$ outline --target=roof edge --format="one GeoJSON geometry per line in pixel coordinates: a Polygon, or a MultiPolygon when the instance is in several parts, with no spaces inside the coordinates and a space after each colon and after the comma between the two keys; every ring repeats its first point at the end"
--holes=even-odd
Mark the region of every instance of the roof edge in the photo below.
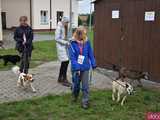
{"type": "Polygon", "coordinates": [[[94,0],[92,3],[97,4],[95,3],[99,2],[103,0],[94,0]]]}

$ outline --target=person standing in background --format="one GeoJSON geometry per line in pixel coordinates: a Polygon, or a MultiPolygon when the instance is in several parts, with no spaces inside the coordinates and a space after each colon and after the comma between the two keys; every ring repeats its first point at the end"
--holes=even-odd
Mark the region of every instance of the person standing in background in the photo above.
{"type": "Polygon", "coordinates": [[[16,48],[20,54],[21,56],[20,72],[23,73],[28,74],[29,65],[32,52],[33,48],[33,43],[32,45],[33,37],[33,32],[32,28],[28,25],[28,18],[25,16],[21,16],[19,20],[20,22],[20,26],[16,28],[16,29],[14,33],[14,39],[16,42],[16,48]]]}
{"type": "Polygon", "coordinates": [[[72,84],[68,81],[67,76],[67,71],[69,63],[68,46],[69,48],[70,43],[68,39],[68,29],[69,19],[68,17],[64,17],[63,16],[62,21],[58,22],[58,24],[57,28],[55,32],[55,36],[57,51],[58,58],[61,63],[61,66],[59,72],[58,83],[60,83],[65,86],[70,87],[71,85],[72,84]]]}

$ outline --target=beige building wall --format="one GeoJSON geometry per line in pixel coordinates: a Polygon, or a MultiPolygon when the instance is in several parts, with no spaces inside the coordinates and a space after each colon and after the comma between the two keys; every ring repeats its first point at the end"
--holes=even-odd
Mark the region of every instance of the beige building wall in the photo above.
{"type": "Polygon", "coordinates": [[[65,16],[69,17],[70,15],[70,0],[52,0],[52,24],[53,28],[56,28],[57,24],[57,11],[63,11],[64,12],[63,16],[65,16]]]}
{"type": "Polygon", "coordinates": [[[29,24],[30,22],[30,0],[1,0],[2,2],[2,12],[6,12],[6,26],[7,28],[11,28],[19,25],[19,17],[24,15],[28,17],[29,19],[29,24]]]}
{"type": "Polygon", "coordinates": [[[72,10],[73,8],[72,13],[73,11],[72,16],[72,21],[73,27],[78,27],[78,11],[79,13],[78,8],[79,8],[78,4],[78,0],[71,0],[73,1],[72,4],[72,10]]]}
{"type": "MultiPolygon", "coordinates": [[[[57,11],[63,11],[65,16],[69,17],[70,15],[70,0],[52,0],[52,11],[51,9],[52,14],[51,19],[50,21],[50,16],[50,0],[31,0],[32,2],[31,10],[32,12],[32,25],[33,29],[37,30],[42,29],[40,30],[46,29],[50,29],[50,22],[51,21],[52,21],[52,29],[55,29],[57,25],[57,11]],[[48,15],[47,21],[49,22],[43,23],[42,24],[42,20],[41,11],[47,11],[47,17],[48,15]]],[[[29,19],[29,24],[30,22],[30,0],[2,0],[2,11],[5,12],[6,12],[6,27],[9,28],[15,27],[19,25],[19,17],[23,15],[27,16],[29,19]]],[[[78,1],[76,0],[71,0],[73,1],[72,5],[73,9],[73,22],[72,20],[73,26],[77,27],[78,25],[78,1]]]]}
{"type": "MultiPolygon", "coordinates": [[[[52,24],[53,28],[56,28],[57,24],[57,11],[62,11],[64,12],[64,16],[69,17],[70,15],[70,0],[53,0],[52,3],[52,22],[53,22],[52,24]]],[[[76,0],[72,0],[72,17],[73,15],[72,20],[73,27],[77,27],[78,25],[78,1],[76,0]]]]}
{"type": "Polygon", "coordinates": [[[50,29],[50,24],[49,20],[50,16],[50,0],[32,0],[32,25],[33,29],[50,29]],[[48,23],[41,23],[41,11],[47,11],[48,13],[47,17],[48,15],[48,23]]]}
{"type": "MultiPolygon", "coordinates": [[[[0,42],[2,39],[2,24],[1,21],[2,23],[1,15],[0,16],[0,42]]],[[[1,0],[0,1],[0,14],[1,12],[1,0]]]]}
{"type": "MultiPolygon", "coordinates": [[[[55,29],[57,25],[57,11],[63,11],[64,14],[62,15],[69,17],[70,15],[70,0],[52,0],[52,11],[51,9],[52,15],[50,20],[50,16],[50,0],[32,0],[32,25],[33,29],[50,29],[50,21],[53,23],[51,23],[52,29],[55,29]],[[48,23],[46,24],[42,24],[41,21],[41,11],[48,11],[48,23]]],[[[72,0],[73,2],[73,19],[72,24],[73,22],[73,26],[78,26],[78,1],[76,0],[72,0]]]]}

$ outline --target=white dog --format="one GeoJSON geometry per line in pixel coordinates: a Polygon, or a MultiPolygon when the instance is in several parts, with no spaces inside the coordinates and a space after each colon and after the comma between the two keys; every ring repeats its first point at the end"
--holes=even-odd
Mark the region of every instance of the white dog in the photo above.
{"type": "Polygon", "coordinates": [[[33,92],[36,92],[36,90],[33,86],[33,82],[34,80],[32,75],[30,74],[20,73],[20,68],[17,66],[16,66],[12,68],[12,71],[17,75],[19,75],[17,83],[17,87],[31,88],[33,92]]]}
{"type": "Polygon", "coordinates": [[[133,91],[133,87],[128,83],[127,82],[123,82],[119,79],[120,80],[116,80],[112,82],[112,100],[115,101],[115,94],[117,94],[117,101],[118,103],[121,99],[122,96],[121,106],[122,105],[123,106],[127,96],[127,94],[132,95],[133,91]]]}

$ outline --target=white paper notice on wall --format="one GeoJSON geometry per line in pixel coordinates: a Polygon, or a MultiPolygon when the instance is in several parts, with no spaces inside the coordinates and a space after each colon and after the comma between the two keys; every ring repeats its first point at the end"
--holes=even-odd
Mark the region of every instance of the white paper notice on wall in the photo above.
{"type": "Polygon", "coordinates": [[[120,12],[119,10],[113,10],[112,13],[112,18],[115,19],[119,19],[120,15],[119,16],[120,12]]]}
{"type": "Polygon", "coordinates": [[[155,21],[155,11],[147,11],[149,12],[145,12],[145,21],[155,21]]]}

